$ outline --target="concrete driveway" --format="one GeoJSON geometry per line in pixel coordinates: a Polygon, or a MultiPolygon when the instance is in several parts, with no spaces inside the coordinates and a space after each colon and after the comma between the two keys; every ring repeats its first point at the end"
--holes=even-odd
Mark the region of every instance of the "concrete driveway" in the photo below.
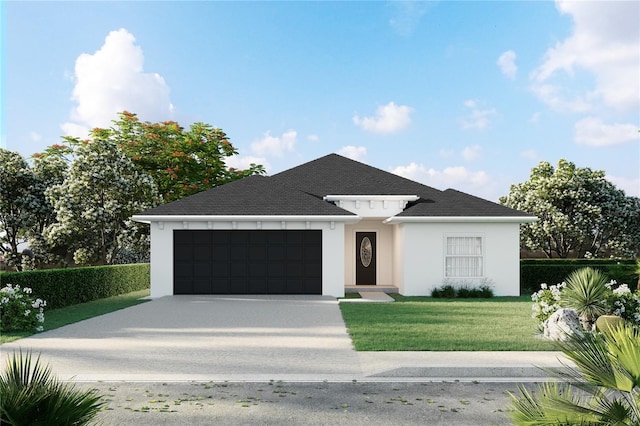
{"type": "Polygon", "coordinates": [[[169,296],[0,346],[4,367],[7,355],[19,348],[41,354],[42,360],[49,363],[58,377],[64,380],[73,378],[78,381],[115,381],[254,380],[324,380],[349,380],[362,372],[358,355],[353,349],[335,298],[319,296],[169,296]]]}

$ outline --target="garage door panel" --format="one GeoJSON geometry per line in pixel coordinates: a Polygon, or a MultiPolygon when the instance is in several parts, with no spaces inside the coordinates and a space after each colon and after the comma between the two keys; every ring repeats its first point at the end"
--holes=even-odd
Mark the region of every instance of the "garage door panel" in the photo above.
{"type": "Polygon", "coordinates": [[[190,245],[176,245],[174,248],[174,259],[177,261],[188,261],[192,259],[193,257],[192,246],[190,245]]]}
{"type": "Polygon", "coordinates": [[[204,263],[200,262],[193,264],[193,274],[194,278],[206,277],[210,277],[211,275],[211,264],[208,262],[204,263]]]}
{"type": "Polygon", "coordinates": [[[174,234],[174,294],[322,294],[322,233],[318,230],[178,230],[174,234]]]}
{"type": "Polygon", "coordinates": [[[193,281],[194,285],[193,286],[193,293],[198,294],[211,294],[212,290],[211,281],[210,279],[197,279],[193,281]]]}

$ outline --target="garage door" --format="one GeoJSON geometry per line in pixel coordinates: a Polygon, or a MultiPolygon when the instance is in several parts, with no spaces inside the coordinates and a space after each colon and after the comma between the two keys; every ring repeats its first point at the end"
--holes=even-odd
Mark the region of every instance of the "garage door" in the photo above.
{"type": "Polygon", "coordinates": [[[174,294],[322,294],[322,230],[175,230],[174,235],[174,294]]]}

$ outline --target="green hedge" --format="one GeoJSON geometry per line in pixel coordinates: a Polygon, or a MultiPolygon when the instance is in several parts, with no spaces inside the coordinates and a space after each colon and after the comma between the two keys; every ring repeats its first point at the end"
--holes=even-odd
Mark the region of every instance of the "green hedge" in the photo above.
{"type": "Polygon", "coordinates": [[[38,297],[46,301],[48,309],[54,309],[145,289],[150,288],[150,266],[147,262],[143,264],[133,264],[44,270],[4,273],[0,274],[0,283],[3,288],[7,283],[32,288],[34,297],[38,297]]]}
{"type": "Polygon", "coordinates": [[[633,288],[637,282],[637,276],[635,272],[636,264],[634,259],[624,260],[590,259],[521,259],[520,276],[520,295],[528,295],[540,289],[540,284],[545,283],[549,285],[560,283],[573,271],[584,267],[590,267],[600,270],[619,283],[627,283],[633,288]]]}

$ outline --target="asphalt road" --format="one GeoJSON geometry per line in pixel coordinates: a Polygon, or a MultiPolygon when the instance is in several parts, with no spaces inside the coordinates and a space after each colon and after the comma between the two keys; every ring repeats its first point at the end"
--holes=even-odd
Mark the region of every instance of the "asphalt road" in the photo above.
{"type": "Polygon", "coordinates": [[[218,382],[190,382],[168,383],[150,382],[76,383],[81,388],[94,388],[104,394],[108,405],[98,418],[100,425],[208,425],[215,424],[236,425],[428,425],[510,425],[508,391],[517,392],[517,383],[457,382],[402,382],[398,383],[350,382],[344,383],[324,382],[298,383],[271,381],[258,383],[218,382]]]}

